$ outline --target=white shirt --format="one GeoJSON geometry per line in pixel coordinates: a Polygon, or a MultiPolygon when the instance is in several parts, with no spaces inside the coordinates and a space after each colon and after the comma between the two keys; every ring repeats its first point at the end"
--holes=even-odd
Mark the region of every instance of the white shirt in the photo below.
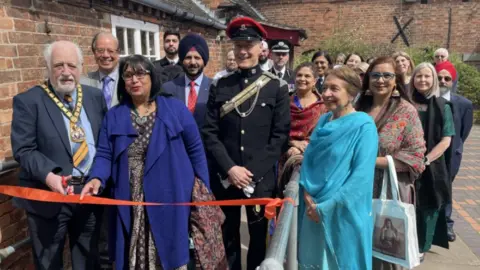
{"type": "Polygon", "coordinates": [[[275,74],[276,75],[281,79],[283,79],[283,78],[285,75],[286,70],[286,66],[285,66],[281,69],[283,70],[278,71],[278,70],[274,68],[275,74]],[[277,75],[281,72],[282,74],[282,76],[281,77],[277,75]]]}
{"type": "Polygon", "coordinates": [[[441,96],[444,98],[449,101],[451,100],[451,91],[449,91],[443,95],[441,96]]]}
{"type": "Polygon", "coordinates": [[[177,64],[179,60],[178,56],[174,59],[170,59],[167,57],[165,57],[167,61],[171,62],[169,63],[174,62],[174,64],[177,64]]]}
{"type": "MultiPolygon", "coordinates": [[[[190,77],[189,79],[187,75],[183,75],[185,76],[185,103],[188,107],[188,101],[190,90],[190,81],[191,83],[190,77]]],[[[203,72],[200,76],[195,79],[195,89],[198,99],[198,96],[200,88],[203,78],[203,72]]]]}

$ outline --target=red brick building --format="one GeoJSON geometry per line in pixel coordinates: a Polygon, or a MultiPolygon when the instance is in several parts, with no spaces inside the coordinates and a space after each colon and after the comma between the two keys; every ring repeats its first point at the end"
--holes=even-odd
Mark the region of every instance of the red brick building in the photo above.
{"type": "MultiPolygon", "coordinates": [[[[351,1],[339,0],[250,0],[251,5],[268,19],[273,19],[278,23],[304,28],[308,35],[308,39],[303,42],[297,52],[318,48],[320,42],[337,32],[347,29],[356,29],[363,40],[374,43],[390,43],[392,39],[398,30],[393,17],[396,16],[402,26],[413,18],[413,22],[404,30],[411,46],[423,46],[428,44],[442,46],[456,52],[464,54],[464,61],[475,61],[480,66],[480,2],[476,0],[355,0],[351,1]]],[[[399,37],[394,43],[404,46],[403,40],[399,37]]]]}

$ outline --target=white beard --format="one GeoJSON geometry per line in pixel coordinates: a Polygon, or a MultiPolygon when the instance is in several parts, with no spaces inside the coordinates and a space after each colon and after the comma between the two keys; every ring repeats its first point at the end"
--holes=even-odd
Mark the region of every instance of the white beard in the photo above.
{"type": "Polygon", "coordinates": [[[451,91],[452,89],[451,87],[441,86],[439,87],[440,93],[441,97],[442,96],[451,91]]]}
{"type": "Polygon", "coordinates": [[[74,78],[72,77],[67,78],[73,80],[73,82],[67,81],[69,82],[62,82],[62,79],[65,79],[65,77],[59,77],[56,82],[56,85],[54,85],[55,91],[56,91],[61,94],[71,94],[76,88],[76,83],[74,78]]]}

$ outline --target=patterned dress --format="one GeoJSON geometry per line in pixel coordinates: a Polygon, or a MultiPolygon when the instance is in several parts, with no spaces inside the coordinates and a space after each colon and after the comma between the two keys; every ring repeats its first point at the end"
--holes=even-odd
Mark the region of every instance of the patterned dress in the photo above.
{"type": "MultiPolygon", "coordinates": [[[[145,206],[133,206],[131,215],[132,217],[132,222],[129,252],[129,270],[163,270],[157,254],[157,251],[146,212],[145,206]]],[[[131,197],[132,201],[145,202],[143,183],[143,178],[146,154],[155,121],[155,111],[148,115],[146,122],[140,125],[135,121],[136,115],[132,111],[131,116],[132,125],[139,134],[132,144],[128,147],[128,159],[130,175],[130,181],[131,197]]],[[[175,269],[177,270],[187,270],[187,265],[175,269]]]]}
{"type": "MultiPolygon", "coordinates": [[[[408,166],[408,171],[402,171],[397,169],[398,182],[401,200],[406,203],[415,204],[415,191],[414,182],[423,171],[425,167],[423,161],[424,156],[426,149],[423,128],[416,109],[412,104],[402,99],[393,113],[389,117],[384,125],[379,131],[379,156],[383,157],[390,154],[394,160],[402,162],[408,166]]],[[[379,198],[382,186],[384,169],[376,169],[375,174],[373,194],[374,198],[379,198]]],[[[385,270],[402,269],[402,267],[373,257],[373,270],[385,270]]],[[[387,197],[391,200],[391,190],[389,184],[387,197]]]]}

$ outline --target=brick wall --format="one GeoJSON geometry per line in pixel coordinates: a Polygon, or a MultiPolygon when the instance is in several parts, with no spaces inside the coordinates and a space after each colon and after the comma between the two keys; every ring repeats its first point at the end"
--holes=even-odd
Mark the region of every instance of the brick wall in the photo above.
{"type": "MultiPolygon", "coordinates": [[[[136,5],[130,4],[124,7],[118,5],[121,1],[115,1],[115,6],[97,6],[89,10],[87,0],[51,1],[35,1],[35,12],[29,9],[32,2],[28,0],[0,0],[0,161],[11,158],[12,154],[10,143],[10,125],[12,114],[12,97],[41,82],[46,76],[45,64],[42,55],[45,44],[58,40],[68,40],[76,42],[81,48],[84,54],[84,71],[96,70],[96,65],[90,47],[92,36],[99,31],[111,31],[110,14],[120,15],[161,25],[160,34],[162,40],[164,30],[171,28],[179,28],[183,35],[189,32],[201,33],[206,39],[210,48],[210,60],[205,71],[207,75],[212,76],[224,67],[224,59],[225,51],[230,45],[216,42],[217,30],[203,27],[190,22],[180,22],[162,13],[158,16],[149,15],[150,9],[141,9],[136,5]]],[[[27,234],[25,216],[22,210],[13,208],[11,200],[7,197],[0,195],[0,249],[25,238],[27,234]]],[[[31,255],[28,251],[30,247],[25,247],[0,264],[0,269],[26,269],[31,263],[31,255]]],[[[14,185],[16,181],[16,172],[0,175],[0,185],[9,184],[14,185]]],[[[164,55],[162,43],[160,47],[162,56],[164,55]]]]}
{"type": "MultiPolygon", "coordinates": [[[[450,48],[454,51],[462,53],[480,53],[480,5],[479,1],[462,2],[462,0],[431,0],[429,4],[408,3],[398,0],[358,0],[354,1],[296,0],[251,0],[249,1],[269,19],[276,22],[307,29],[308,38],[296,52],[301,52],[311,49],[318,48],[320,41],[343,29],[357,29],[362,39],[368,42],[377,43],[389,43],[393,37],[398,31],[392,16],[397,16],[403,26],[410,18],[415,19],[406,30],[409,42],[413,45],[433,44],[446,47],[447,41],[449,8],[452,8],[452,20],[450,44],[450,48]]],[[[401,38],[397,38],[397,44],[402,45],[401,38]]]]}

